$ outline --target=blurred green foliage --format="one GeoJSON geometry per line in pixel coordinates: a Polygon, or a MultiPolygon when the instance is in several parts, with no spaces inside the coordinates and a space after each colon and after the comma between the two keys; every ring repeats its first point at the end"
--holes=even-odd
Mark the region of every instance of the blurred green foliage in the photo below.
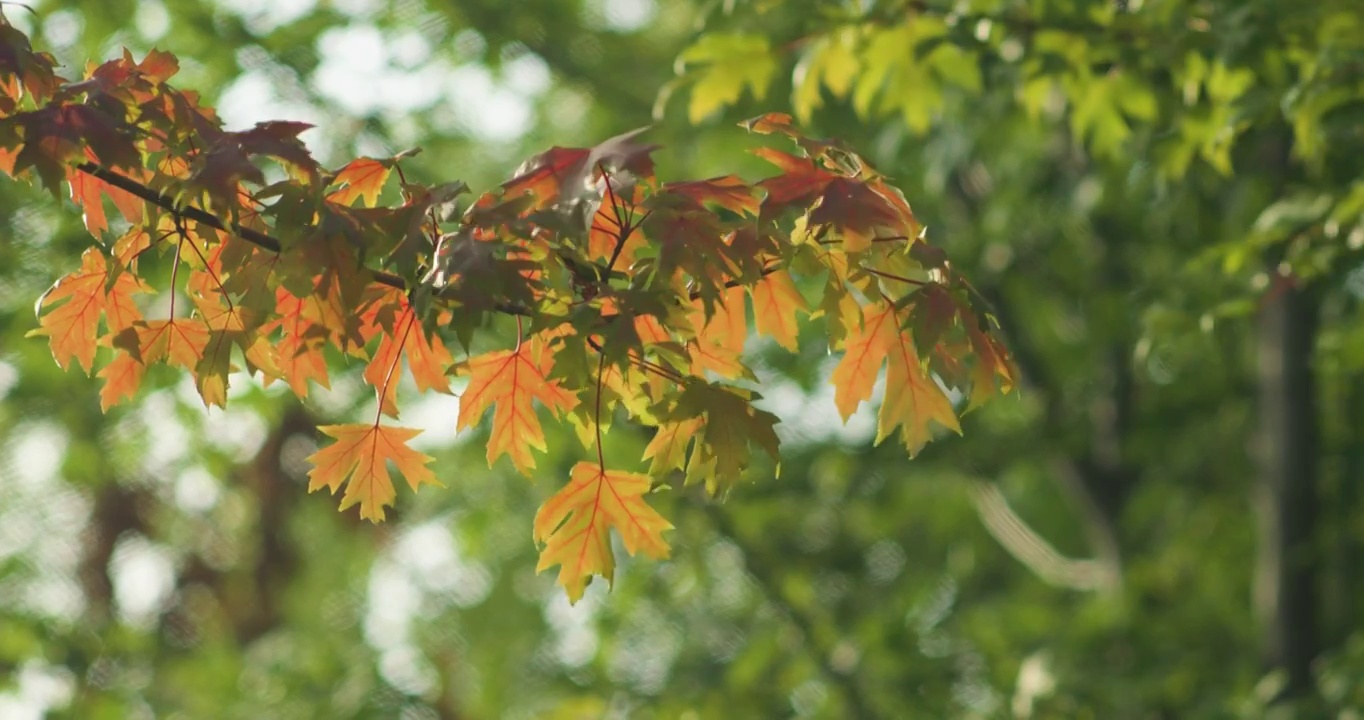
{"type": "MultiPolygon", "coordinates": [[[[52,0],[6,14],[72,68],[118,50],[160,47],[182,57],[180,85],[200,90],[235,124],[275,118],[317,122],[307,139],[325,162],[422,146],[413,171],[426,181],[464,180],[478,190],[503,179],[519,160],[551,144],[581,146],[651,121],[666,176],[761,171],[732,122],[767,110],[791,110],[816,133],[846,139],[897,180],[933,236],[998,309],[1026,380],[1021,392],[968,417],[963,438],[943,438],[911,463],[894,447],[872,448],[869,418],[832,422],[824,348],[754,350],[787,449],[780,475],[740,488],[722,505],[689,493],[661,500],[676,525],[670,562],[625,564],[610,595],[599,582],[574,609],[535,568],[529,520],[554,481],[527,484],[504,465],[487,469],[479,437],[453,439],[454,403],[408,401],[448,489],[401,495],[391,522],[371,527],[305,491],[303,459],[316,447],[315,423],[349,417],[365,402],[355,366],[302,406],[277,390],[235,389],[230,411],[208,413],[175,373],[157,375],[138,403],[101,416],[95,380],[58,371],[32,329],[32,303],[87,243],[78,218],[28,187],[0,186],[0,717],[92,718],[383,717],[1023,717],[1054,718],[1353,717],[1364,708],[1364,497],[1364,342],[1359,265],[1364,239],[1364,11],[1355,0],[1104,1],[690,0],[219,0],[52,0]],[[1318,311],[1309,349],[1319,429],[1312,553],[1317,592],[1314,685],[1285,699],[1256,586],[1265,526],[1253,511],[1257,489],[1256,314],[1288,287],[1312,292],[1318,311]]],[[[579,451],[569,433],[550,440],[543,478],[565,478],[579,451]]]]}

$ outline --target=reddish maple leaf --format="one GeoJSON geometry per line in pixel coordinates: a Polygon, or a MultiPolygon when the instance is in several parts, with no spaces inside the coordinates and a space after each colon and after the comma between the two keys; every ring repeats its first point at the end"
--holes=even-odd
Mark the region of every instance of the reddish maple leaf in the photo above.
{"type": "Polygon", "coordinates": [[[613,137],[592,148],[571,148],[555,147],[525,162],[502,187],[507,198],[530,193],[536,200],[536,207],[543,207],[559,199],[574,199],[595,193],[595,183],[589,183],[589,178],[599,171],[628,173],[635,181],[652,178],[654,166],[649,154],[658,146],[636,143],[635,139],[648,128],[642,128],[613,137]]]}
{"type": "Polygon", "coordinates": [[[407,443],[420,434],[420,430],[398,427],[363,424],[321,426],[317,429],[336,440],[332,445],[322,448],[307,459],[315,466],[309,473],[309,492],[326,487],[334,494],[344,482],[347,486],[338,509],[343,511],[359,503],[361,518],[379,522],[385,519],[384,507],[392,505],[396,494],[387,465],[391,461],[415,492],[423,484],[441,485],[428,467],[433,458],[410,448],[407,443]]]}
{"type": "Polygon", "coordinates": [[[669,547],[661,533],[674,527],[643,500],[643,495],[650,490],[652,480],[646,475],[606,470],[593,462],[580,462],[572,470],[570,482],[544,503],[537,513],[534,523],[534,538],[544,544],[537,567],[537,573],[559,564],[559,584],[565,588],[571,603],[581,599],[590,575],[600,575],[612,581],[616,562],[610,546],[609,531],[613,528],[618,532],[628,553],[634,555],[641,552],[650,558],[661,559],[669,555],[669,547]]]}
{"type": "Polygon", "coordinates": [[[699,204],[706,203],[713,204],[739,214],[757,215],[761,202],[754,192],[754,188],[737,176],[730,175],[699,181],[675,182],[664,184],[663,193],[683,195],[699,204]]]}
{"type": "Polygon", "coordinates": [[[792,205],[809,205],[821,194],[829,183],[839,177],[819,167],[810,159],[797,156],[770,148],[756,148],[753,153],[774,164],[783,172],[779,175],[758,183],[768,194],[763,204],[774,211],[792,205]]]}
{"type": "Polygon", "coordinates": [[[811,224],[831,226],[842,237],[844,250],[848,252],[859,252],[870,248],[879,233],[888,236],[911,237],[912,228],[899,224],[903,217],[902,212],[883,196],[862,181],[845,178],[837,178],[826,184],[819,195],[818,203],[809,215],[811,224]]]}
{"type": "MultiPolygon", "coordinates": [[[[996,379],[998,379],[998,393],[1008,393],[1015,387],[1017,374],[1007,351],[1001,342],[993,335],[982,330],[979,324],[971,317],[968,323],[968,337],[972,348],[976,356],[969,404],[967,409],[973,409],[980,406],[992,396],[996,390],[996,379]]],[[[968,317],[970,313],[962,312],[963,317],[968,317]]]]}

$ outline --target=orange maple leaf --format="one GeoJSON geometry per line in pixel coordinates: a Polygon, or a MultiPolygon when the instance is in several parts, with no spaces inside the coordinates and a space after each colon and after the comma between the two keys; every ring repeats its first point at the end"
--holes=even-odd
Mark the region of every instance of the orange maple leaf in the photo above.
{"type": "Polygon", "coordinates": [[[537,567],[537,573],[559,564],[559,584],[565,588],[571,603],[581,599],[590,575],[600,575],[612,582],[615,562],[608,531],[615,528],[631,556],[641,552],[655,560],[669,556],[669,546],[661,534],[674,526],[644,501],[643,496],[651,487],[651,479],[643,474],[608,471],[595,463],[583,461],[572,469],[570,482],[545,502],[538,511],[533,525],[535,541],[544,543],[537,567]]]}
{"type": "Polygon", "coordinates": [[[65,300],[61,305],[41,316],[38,328],[28,334],[48,336],[52,353],[59,366],[65,371],[74,357],[88,375],[91,370],[99,336],[98,325],[102,312],[111,333],[117,333],[127,329],[141,317],[131,296],[148,288],[144,282],[129,273],[120,273],[111,285],[108,278],[108,264],[97,248],[88,248],[83,255],[80,269],[59,279],[39,301],[39,306],[45,308],[65,300]]]}
{"type": "Polygon", "coordinates": [[[209,328],[201,320],[181,317],[161,320],[139,321],[114,338],[115,346],[132,352],[137,359],[145,365],[160,361],[188,370],[193,371],[203,356],[210,336],[209,328]]]}
{"type": "Polygon", "coordinates": [[[344,482],[347,486],[338,510],[343,511],[358,503],[361,517],[377,523],[385,519],[384,507],[392,505],[396,494],[387,465],[390,460],[416,492],[423,483],[441,486],[427,465],[434,459],[409,447],[407,443],[422,431],[414,429],[366,424],[320,426],[319,431],[337,440],[306,459],[315,466],[309,473],[309,492],[326,487],[334,494],[344,482]]]}
{"type": "MultiPolygon", "coordinates": [[[[70,187],[72,201],[82,208],[84,224],[89,232],[98,240],[109,227],[103,201],[106,195],[114,202],[116,207],[127,221],[135,225],[141,222],[143,215],[143,201],[130,193],[70,166],[67,170],[67,180],[70,187]]],[[[86,158],[93,162],[98,161],[94,153],[88,147],[85,151],[86,158]]]]}
{"type": "Polygon", "coordinates": [[[364,204],[369,207],[376,206],[379,195],[391,171],[391,165],[372,158],[364,157],[352,161],[337,173],[334,182],[345,186],[330,193],[327,197],[329,201],[348,206],[353,204],[357,198],[364,198],[364,204]]]}
{"type": "Polygon", "coordinates": [[[146,367],[128,352],[118,352],[113,359],[96,374],[105,381],[100,392],[101,410],[105,412],[118,403],[135,397],[145,373],[146,367]]]}
{"type": "Polygon", "coordinates": [[[224,294],[209,291],[201,285],[210,279],[207,273],[197,273],[191,277],[190,287],[199,284],[203,292],[193,298],[200,317],[208,327],[209,333],[203,354],[193,372],[198,390],[206,405],[225,407],[230,373],[237,369],[231,362],[233,346],[240,347],[251,371],[258,369],[268,378],[280,375],[274,348],[261,333],[255,320],[256,312],[237,303],[230,303],[224,294]]]}
{"type": "MultiPolygon", "coordinates": [[[[136,395],[148,365],[159,360],[186,369],[198,375],[197,367],[202,363],[210,337],[210,330],[201,320],[188,318],[173,318],[168,320],[138,321],[121,330],[102,339],[101,344],[115,347],[115,358],[96,375],[105,381],[100,393],[101,407],[105,411],[122,400],[132,398],[136,395]]],[[[209,393],[204,396],[206,404],[214,404],[209,393]]],[[[225,401],[225,382],[223,386],[224,398],[220,405],[225,401]]]]}
{"type": "Polygon", "coordinates": [[[750,288],[754,309],[755,321],[759,332],[767,334],[788,350],[797,351],[798,326],[797,312],[808,312],[808,307],[804,298],[796,287],[789,273],[784,270],[764,276],[750,288]]]}
{"type": "Polygon", "coordinates": [[[366,316],[366,327],[361,331],[364,337],[381,336],[380,342],[364,373],[365,381],[375,388],[382,412],[394,417],[398,415],[396,400],[398,381],[401,375],[401,362],[404,357],[420,392],[425,392],[432,389],[445,393],[450,392],[447,370],[455,362],[438,336],[428,334],[413,309],[396,289],[390,294],[401,309],[394,322],[392,332],[384,332],[377,318],[382,309],[383,302],[376,302],[366,316]]]}
{"type": "Polygon", "coordinates": [[[490,406],[496,406],[491,437],[487,447],[487,457],[490,465],[502,454],[507,454],[516,468],[524,474],[535,468],[535,461],[530,449],[547,450],[544,433],[532,402],[538,400],[554,414],[561,415],[573,409],[578,401],[576,396],[548,377],[553,361],[547,343],[537,338],[520,343],[516,350],[492,352],[472,358],[468,363],[469,385],[461,397],[456,431],[475,425],[490,406]]]}
{"type": "Polygon", "coordinates": [[[845,355],[836,367],[830,381],[835,387],[835,403],[845,422],[863,401],[870,399],[882,362],[888,365],[885,397],[878,415],[878,444],[900,426],[902,439],[910,455],[914,455],[931,439],[930,420],[960,434],[961,429],[953,407],[942,389],[925,370],[910,335],[901,329],[898,311],[890,303],[876,302],[863,308],[864,316],[861,328],[850,334],[845,355]]]}
{"type": "Polygon", "coordinates": [[[150,248],[152,244],[151,233],[144,227],[134,225],[126,234],[115,241],[112,248],[112,254],[121,266],[127,268],[146,250],[150,248]]]}
{"type": "MultiPolygon", "coordinates": [[[[281,286],[276,292],[277,310],[280,317],[276,324],[281,329],[281,336],[276,346],[278,367],[283,378],[298,398],[305,398],[308,393],[308,380],[312,380],[325,388],[329,388],[329,378],[326,360],[323,350],[328,336],[326,329],[315,324],[305,314],[306,304],[304,300],[293,295],[281,286]]],[[[267,375],[266,384],[271,380],[267,375]]]]}

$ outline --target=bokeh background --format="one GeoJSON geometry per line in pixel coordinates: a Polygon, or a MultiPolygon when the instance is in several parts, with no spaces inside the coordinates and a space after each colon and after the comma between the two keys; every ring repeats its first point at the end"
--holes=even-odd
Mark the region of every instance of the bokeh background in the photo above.
{"type": "Polygon", "coordinates": [[[481,435],[454,436],[458,398],[408,396],[403,413],[447,488],[400,494],[390,521],[375,527],[306,490],[304,458],[316,448],[315,424],[353,418],[371,401],[353,366],[304,402],[238,378],[227,411],[206,412],[186,377],[155,373],[137,402],[100,414],[97,380],[58,370],[34,329],[33,303],[88,242],[76,213],[27,186],[0,184],[0,717],[141,718],[1359,718],[1364,711],[1364,275],[1358,270],[1364,238],[1364,12],[1355,0],[1087,1],[589,0],[40,0],[3,12],[70,69],[121,51],[161,48],[181,57],[178,86],[200,90],[234,130],[268,118],[315,122],[304,138],[324,162],[424,148],[406,167],[416,178],[492,188],[526,157],[552,145],[583,146],[650,122],[665,177],[764,173],[738,120],[767,111],[796,111],[815,135],[841,137],[897,180],[936,242],[994,303],[1022,373],[1021,390],[967,417],[964,437],[942,437],[911,462],[894,444],[874,449],[870,414],[842,425],[832,411],[826,348],[812,341],[796,357],[760,344],[751,349],[785,445],[780,477],[758,477],[719,504],[687,490],[660,501],[676,526],[669,562],[623,562],[611,593],[598,581],[576,607],[535,567],[530,518],[582,452],[569,431],[551,435],[536,483],[484,461],[481,435]]]}

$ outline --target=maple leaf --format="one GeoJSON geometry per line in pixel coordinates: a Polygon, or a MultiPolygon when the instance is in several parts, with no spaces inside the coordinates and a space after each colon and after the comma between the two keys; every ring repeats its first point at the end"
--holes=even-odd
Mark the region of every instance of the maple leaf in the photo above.
{"type": "Polygon", "coordinates": [[[988,400],[996,389],[996,378],[998,378],[998,392],[1007,394],[1015,387],[1017,374],[1007,351],[1001,342],[991,334],[982,329],[979,322],[963,311],[963,317],[969,317],[968,326],[968,337],[976,358],[968,410],[978,407],[988,400]]]}
{"type": "Polygon", "coordinates": [[[610,259],[614,256],[618,267],[628,267],[633,265],[637,252],[648,243],[637,226],[627,224],[634,214],[634,209],[643,198],[643,189],[635,184],[633,201],[627,200],[620,188],[613,188],[606,196],[594,215],[588,236],[588,256],[592,259],[610,259]],[[620,240],[624,236],[624,245],[620,240]]]}
{"type": "Polygon", "coordinates": [[[146,366],[127,352],[116,352],[115,357],[97,373],[97,377],[102,378],[104,382],[100,392],[101,410],[105,412],[118,403],[135,397],[145,374],[146,366]]]}
{"type": "Polygon", "coordinates": [[[536,514],[534,526],[534,540],[544,544],[537,567],[537,573],[559,564],[559,584],[564,587],[572,604],[580,599],[591,576],[599,575],[613,582],[615,560],[610,543],[609,531],[613,528],[618,532],[628,553],[632,555],[640,553],[654,559],[665,559],[671,550],[661,534],[674,526],[644,501],[643,496],[650,490],[651,480],[647,475],[606,470],[593,462],[580,462],[572,469],[570,482],[545,502],[536,514]]]}
{"type": "Polygon", "coordinates": [[[130,268],[135,260],[146,250],[151,247],[152,241],[151,235],[145,227],[134,225],[130,230],[114,242],[111,251],[112,255],[121,267],[130,268]]]}
{"type": "Polygon", "coordinates": [[[546,451],[544,432],[533,405],[536,399],[557,416],[574,409],[578,399],[550,377],[553,359],[546,342],[538,338],[522,342],[514,350],[493,352],[470,358],[466,371],[470,376],[469,385],[461,396],[456,431],[471,427],[479,421],[489,407],[495,406],[491,438],[487,447],[487,457],[490,465],[501,455],[506,454],[519,471],[526,475],[536,465],[531,449],[546,451]]]}
{"type": "Polygon", "coordinates": [[[754,254],[732,244],[740,228],[736,223],[726,222],[700,204],[686,197],[655,196],[648,216],[642,225],[648,236],[657,246],[657,269],[662,277],[672,278],[679,271],[685,273],[695,284],[695,293],[710,313],[720,300],[732,278],[758,277],[763,263],[754,254]]]}
{"type": "Polygon", "coordinates": [[[675,194],[687,197],[699,204],[710,203],[735,213],[756,216],[761,204],[752,187],[737,176],[729,175],[698,181],[672,182],[664,184],[662,192],[668,194],[675,194]]]}
{"type": "MultiPolygon", "coordinates": [[[[774,460],[779,460],[779,440],[774,429],[779,419],[771,413],[757,409],[751,403],[760,397],[743,389],[693,380],[686,384],[673,409],[658,413],[669,420],[685,422],[685,418],[699,418],[703,420],[694,436],[695,442],[686,467],[686,485],[702,483],[710,494],[718,495],[734,486],[751,463],[750,444],[756,444],[774,460]]],[[[676,461],[674,456],[666,459],[676,461]]]]}
{"type": "Polygon", "coordinates": [[[712,316],[708,320],[702,307],[695,308],[691,316],[692,325],[697,329],[696,338],[686,346],[696,373],[710,371],[727,378],[752,378],[752,373],[742,362],[741,358],[748,332],[747,326],[745,292],[741,286],[724,290],[723,304],[717,305],[712,316]]]}
{"type": "Polygon", "coordinates": [[[363,198],[367,207],[375,207],[380,193],[392,170],[392,161],[387,162],[366,157],[362,157],[349,163],[337,173],[334,182],[344,186],[328,194],[327,200],[343,205],[352,205],[356,199],[363,198]]]}
{"type": "Polygon", "coordinates": [[[25,90],[33,97],[35,104],[43,104],[60,86],[62,79],[55,75],[56,60],[51,54],[33,51],[29,37],[6,21],[0,20],[0,95],[9,101],[0,105],[0,112],[8,113],[21,98],[25,90]]]}
{"type": "Polygon", "coordinates": [[[360,317],[354,310],[364,302],[371,274],[359,261],[356,251],[344,238],[317,233],[300,242],[296,247],[281,255],[277,270],[281,275],[281,285],[306,305],[303,311],[311,322],[326,329],[335,344],[346,350],[360,343],[360,317]]]}
{"type": "Polygon", "coordinates": [[[309,379],[325,388],[329,388],[329,379],[324,349],[329,331],[311,321],[306,313],[308,306],[306,301],[290,293],[283,286],[276,289],[278,319],[269,326],[280,328],[281,336],[276,346],[278,367],[283,378],[298,398],[307,397],[309,379]]]}
{"type": "Polygon", "coordinates": [[[55,360],[62,369],[67,369],[74,358],[89,375],[92,368],[98,339],[98,324],[102,313],[112,334],[129,328],[140,316],[131,295],[148,290],[146,284],[131,274],[121,273],[110,283],[108,263],[97,248],[89,248],[83,253],[81,269],[59,279],[39,300],[39,308],[45,308],[59,303],[63,303],[42,315],[39,321],[40,327],[28,334],[47,336],[55,360]]]}
{"type": "Polygon", "coordinates": [[[226,296],[202,286],[213,281],[209,273],[195,273],[190,282],[191,287],[200,286],[194,298],[195,305],[209,332],[202,357],[193,370],[196,386],[206,405],[225,407],[229,375],[235,368],[231,362],[232,348],[236,346],[241,348],[250,370],[261,369],[268,378],[279,374],[274,347],[267,342],[255,321],[254,312],[238,304],[231,303],[226,296]]]}
{"type": "Polygon", "coordinates": [[[392,505],[396,494],[387,465],[391,461],[415,492],[423,484],[441,485],[428,467],[433,458],[409,447],[407,443],[420,434],[421,430],[373,424],[324,425],[317,429],[336,441],[306,459],[315,466],[309,473],[309,492],[326,487],[334,494],[344,482],[347,486],[338,510],[343,511],[359,503],[361,518],[377,523],[385,519],[384,507],[392,505]]]}
{"type": "Polygon", "coordinates": [[[138,321],[113,337],[113,345],[128,352],[145,365],[160,361],[192,371],[196,368],[206,349],[210,336],[210,330],[201,320],[190,318],[172,318],[162,320],[138,321]]]}
{"type": "Polygon", "coordinates": [[[706,33],[679,55],[678,62],[692,81],[692,91],[688,111],[688,115],[692,123],[698,123],[724,106],[736,104],[746,87],[759,102],[765,98],[770,82],[778,70],[777,60],[767,37],[757,34],[736,34],[706,33]]]}
{"type": "Polygon", "coordinates": [[[23,130],[23,146],[15,160],[14,172],[21,172],[33,166],[42,183],[54,196],[58,195],[67,165],[85,161],[92,152],[102,164],[127,169],[141,168],[141,154],[132,139],[133,132],[121,118],[117,119],[95,107],[68,103],[53,103],[37,110],[12,115],[13,122],[23,130]]]}
{"type": "Polygon", "coordinates": [[[541,208],[559,202],[570,202],[582,199],[596,191],[595,184],[587,182],[597,170],[623,171],[640,180],[651,178],[653,174],[653,164],[650,154],[657,146],[638,143],[634,140],[649,128],[640,128],[611,138],[592,148],[571,148],[555,147],[526,161],[502,187],[508,198],[530,193],[536,200],[535,208],[541,208]]]}
{"type": "Polygon", "coordinates": [[[825,185],[809,217],[811,224],[826,224],[832,226],[843,239],[845,252],[859,252],[870,248],[879,230],[886,229],[885,235],[908,236],[912,228],[899,224],[904,215],[883,196],[862,181],[845,178],[836,178],[825,185]]]}
{"type": "MultiPolygon", "coordinates": [[[[144,207],[141,199],[94,176],[72,167],[67,169],[67,179],[71,192],[71,200],[82,208],[84,224],[91,235],[98,239],[109,229],[108,221],[103,202],[104,195],[112,200],[124,219],[135,225],[142,221],[144,207]]],[[[86,152],[87,158],[93,162],[97,159],[87,147],[86,152]]]]}
{"type": "Polygon", "coordinates": [[[797,313],[808,313],[808,305],[794,283],[789,272],[782,270],[765,276],[749,288],[753,303],[755,321],[759,332],[767,334],[788,350],[796,351],[799,325],[797,313]]]}
{"type": "Polygon", "coordinates": [[[252,161],[253,156],[262,155],[275,158],[294,178],[311,184],[319,178],[320,168],[297,135],[315,126],[308,123],[292,121],[258,122],[252,129],[236,132],[214,130],[209,133],[210,144],[196,159],[195,168],[189,179],[191,186],[208,194],[211,199],[231,206],[235,203],[239,183],[245,179],[259,185],[264,185],[264,174],[252,161]]]}
{"type": "Polygon", "coordinates": [[[375,388],[381,412],[396,417],[398,413],[396,402],[398,382],[401,372],[401,363],[404,357],[420,392],[435,390],[445,393],[451,392],[446,371],[455,362],[439,337],[427,333],[415,311],[398,290],[389,288],[373,303],[363,319],[365,326],[361,332],[367,340],[377,333],[381,339],[364,373],[365,381],[375,388]],[[397,307],[398,313],[386,333],[380,318],[386,307],[390,313],[397,307]]]}
{"type": "Polygon", "coordinates": [[[845,355],[836,367],[830,381],[835,387],[835,403],[845,422],[863,401],[870,399],[882,363],[887,364],[886,393],[878,417],[878,444],[900,426],[903,441],[910,455],[915,455],[931,438],[930,421],[959,433],[961,429],[955,412],[945,393],[925,370],[909,334],[902,330],[897,309],[891,304],[878,302],[864,307],[863,326],[848,337],[845,355]]]}
{"type": "Polygon", "coordinates": [[[704,417],[690,417],[666,422],[659,426],[654,436],[646,447],[643,456],[643,460],[652,460],[649,473],[656,477],[675,469],[683,469],[686,464],[686,451],[704,422],[704,417]]]}
{"type": "Polygon", "coordinates": [[[832,151],[837,152],[845,152],[837,142],[808,137],[795,126],[792,116],[786,113],[773,112],[738,123],[742,127],[756,134],[781,134],[791,139],[810,157],[821,157],[832,151]]]}
{"type": "Polygon", "coordinates": [[[817,166],[811,159],[797,156],[771,148],[756,148],[751,152],[775,165],[781,170],[781,174],[761,181],[758,185],[768,193],[762,205],[772,212],[794,205],[808,205],[814,202],[829,184],[839,177],[817,166]]]}

